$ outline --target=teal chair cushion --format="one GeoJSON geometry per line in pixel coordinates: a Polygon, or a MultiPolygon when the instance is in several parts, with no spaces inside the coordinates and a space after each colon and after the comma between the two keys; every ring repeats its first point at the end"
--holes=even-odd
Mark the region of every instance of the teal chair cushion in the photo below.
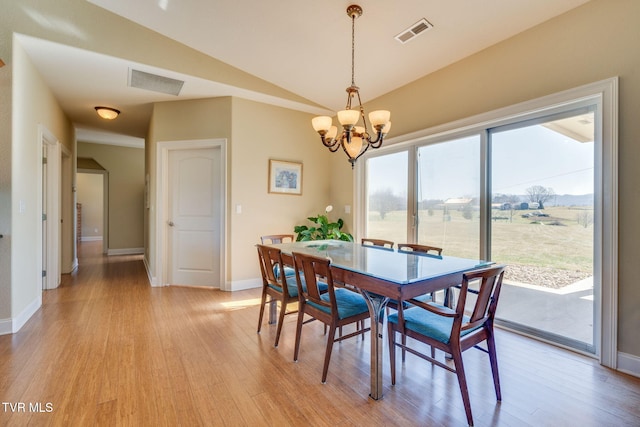
{"type": "MultiPolygon", "coordinates": [[[[405,323],[405,328],[417,332],[422,335],[432,338],[445,344],[450,343],[450,337],[453,324],[453,318],[441,316],[418,307],[413,307],[403,311],[405,323]]],[[[394,313],[388,317],[388,322],[398,324],[398,314],[394,313]]],[[[460,332],[462,337],[481,327],[481,325],[475,328],[460,332]]],[[[469,322],[469,317],[464,315],[463,322],[469,322]]],[[[437,303],[433,305],[443,307],[437,303]]]]}
{"type": "MultiPolygon", "coordinates": [[[[292,297],[297,297],[298,293],[297,280],[295,276],[295,271],[293,276],[285,276],[287,284],[289,295],[292,297]]],[[[322,282],[318,282],[318,287],[320,292],[326,292],[328,288],[327,284],[322,282]]],[[[281,292],[281,288],[270,284],[268,286],[280,292],[281,292]]],[[[302,278],[302,285],[306,292],[306,283],[304,282],[304,278],[302,278]]]]}
{"type": "MultiPolygon", "coordinates": [[[[284,271],[285,277],[294,276],[295,276],[295,271],[294,267],[284,266],[284,271]]],[[[280,275],[280,268],[279,264],[275,264],[273,268],[276,279],[278,279],[280,275]]]]}
{"type": "MultiPolygon", "coordinates": [[[[338,317],[342,319],[366,312],[368,312],[368,307],[364,298],[360,294],[343,288],[336,288],[335,291],[336,301],[338,309],[338,317]]],[[[309,304],[327,313],[331,313],[328,307],[321,306],[311,302],[309,304]]],[[[320,296],[322,300],[329,302],[330,298],[328,292],[320,296]]]]}

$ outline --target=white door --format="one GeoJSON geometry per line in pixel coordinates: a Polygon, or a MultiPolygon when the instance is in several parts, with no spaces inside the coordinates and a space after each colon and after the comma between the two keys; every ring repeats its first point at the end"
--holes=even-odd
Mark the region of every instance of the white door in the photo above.
{"type": "Polygon", "coordinates": [[[169,270],[169,284],[200,286],[220,287],[220,252],[221,232],[220,228],[221,190],[221,153],[219,148],[201,148],[203,149],[169,150],[168,197],[168,228],[169,270]]]}

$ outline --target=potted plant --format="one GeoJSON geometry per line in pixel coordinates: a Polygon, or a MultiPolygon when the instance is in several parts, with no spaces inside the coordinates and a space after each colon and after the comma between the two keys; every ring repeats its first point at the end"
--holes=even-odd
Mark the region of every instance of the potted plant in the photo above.
{"type": "Polygon", "coordinates": [[[330,205],[325,208],[325,213],[314,217],[306,218],[314,224],[309,227],[305,225],[296,225],[293,232],[297,233],[296,241],[328,240],[329,239],[353,242],[353,237],[351,234],[343,232],[341,230],[344,224],[343,220],[339,218],[336,222],[329,222],[328,213],[332,211],[333,207],[330,205]]]}

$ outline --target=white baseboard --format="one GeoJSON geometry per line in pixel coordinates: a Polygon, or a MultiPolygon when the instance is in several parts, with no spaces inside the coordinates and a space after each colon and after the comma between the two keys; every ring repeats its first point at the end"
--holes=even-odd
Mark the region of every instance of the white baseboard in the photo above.
{"type": "Polygon", "coordinates": [[[39,298],[30,303],[18,316],[13,319],[12,329],[12,333],[18,332],[26,323],[37,311],[41,307],[42,303],[41,299],[39,298]]]}
{"type": "Polygon", "coordinates": [[[236,281],[232,281],[230,284],[231,289],[228,290],[232,291],[236,291],[249,289],[258,288],[262,287],[262,278],[254,278],[252,279],[240,280],[236,281]]]}
{"type": "Polygon", "coordinates": [[[107,254],[109,256],[125,255],[142,254],[144,253],[144,248],[123,248],[119,249],[108,249],[107,254]]]}
{"type": "Polygon", "coordinates": [[[80,240],[83,242],[94,241],[101,241],[103,240],[103,236],[82,236],[80,240]]]}
{"type": "Polygon", "coordinates": [[[160,286],[156,277],[154,277],[151,271],[147,260],[146,257],[143,257],[143,261],[149,282],[152,287],[160,287],[160,286]]]}
{"type": "Polygon", "coordinates": [[[617,363],[617,370],[628,374],[636,377],[640,377],[640,357],[622,352],[618,352],[617,363]]]}

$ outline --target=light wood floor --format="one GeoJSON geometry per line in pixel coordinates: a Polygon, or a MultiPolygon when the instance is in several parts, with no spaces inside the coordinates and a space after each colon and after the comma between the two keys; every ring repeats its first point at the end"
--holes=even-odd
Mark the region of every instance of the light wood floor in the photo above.
{"type": "MultiPolygon", "coordinates": [[[[63,278],[61,288],[43,293],[43,307],[17,334],[0,337],[0,426],[97,426],[203,426],[208,425],[261,426],[464,426],[466,421],[455,375],[408,354],[406,364],[400,368],[397,386],[389,386],[388,353],[385,347],[384,398],[378,401],[369,400],[369,337],[336,343],[326,385],[320,383],[325,340],[320,323],[305,325],[299,363],[292,362],[295,316],[287,316],[279,348],[273,348],[275,326],[264,325],[261,334],[256,334],[259,292],[255,290],[230,293],[204,289],[175,287],[150,288],[140,256],[102,257],[98,245],[82,245],[79,272],[63,278]]],[[[640,426],[640,380],[600,367],[594,360],[503,331],[498,331],[497,341],[503,401],[496,403],[486,354],[472,349],[464,354],[476,426],[640,426]]]]}

